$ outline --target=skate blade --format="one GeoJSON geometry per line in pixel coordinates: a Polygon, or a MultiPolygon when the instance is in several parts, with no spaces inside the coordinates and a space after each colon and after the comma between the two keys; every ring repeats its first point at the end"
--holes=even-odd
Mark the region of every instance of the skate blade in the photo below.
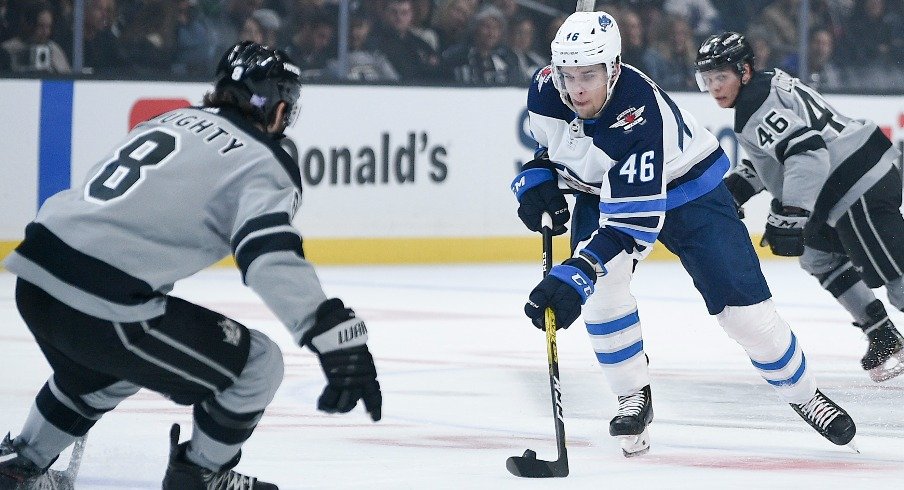
{"type": "Polygon", "coordinates": [[[643,433],[636,435],[627,435],[617,436],[620,442],[624,457],[629,458],[643,455],[650,451],[650,440],[648,430],[644,429],[643,433]]]}
{"type": "Polygon", "coordinates": [[[855,442],[854,438],[845,446],[847,447],[851,450],[857,454],[861,454],[861,453],[855,442]]]}
{"type": "Polygon", "coordinates": [[[904,373],[904,348],[894,353],[882,364],[868,371],[870,378],[875,382],[881,382],[889,380],[904,373]]]}

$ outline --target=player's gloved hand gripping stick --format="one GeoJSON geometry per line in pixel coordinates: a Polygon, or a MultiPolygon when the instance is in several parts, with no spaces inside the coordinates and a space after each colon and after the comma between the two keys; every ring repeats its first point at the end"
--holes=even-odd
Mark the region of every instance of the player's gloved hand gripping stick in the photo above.
{"type": "MultiPolygon", "coordinates": [[[[556,339],[556,318],[552,308],[548,307],[545,310],[545,318],[544,325],[546,333],[549,373],[558,455],[557,461],[548,461],[537,459],[535,451],[527,449],[522,456],[509,457],[506,462],[506,467],[513,475],[531,478],[566,477],[569,472],[566,447],[559,375],[556,339]]],[[[552,243],[553,229],[552,218],[548,213],[544,213],[542,217],[543,257],[543,274],[546,278],[552,268],[552,243]]]]}

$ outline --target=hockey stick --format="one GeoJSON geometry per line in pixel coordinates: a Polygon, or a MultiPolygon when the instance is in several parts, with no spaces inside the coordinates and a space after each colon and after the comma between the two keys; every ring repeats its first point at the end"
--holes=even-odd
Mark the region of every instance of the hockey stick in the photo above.
{"type": "MultiPolygon", "coordinates": [[[[531,478],[566,477],[569,473],[561,396],[556,338],[556,321],[554,311],[550,308],[545,309],[545,324],[550,386],[555,427],[558,456],[556,461],[547,461],[536,458],[536,452],[530,449],[525,450],[524,455],[509,457],[506,462],[506,469],[515,476],[531,478]]],[[[552,219],[548,213],[544,213],[542,219],[543,259],[543,276],[547,277],[552,267],[552,219]]]]}

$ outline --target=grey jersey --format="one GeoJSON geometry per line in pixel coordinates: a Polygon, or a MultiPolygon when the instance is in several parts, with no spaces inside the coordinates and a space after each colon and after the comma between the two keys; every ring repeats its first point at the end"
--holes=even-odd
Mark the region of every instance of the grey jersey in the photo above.
{"type": "Polygon", "coordinates": [[[811,211],[817,220],[826,220],[831,225],[867,190],[890,170],[898,154],[874,122],[850,118],[838,112],[818,93],[781,70],[755,73],[751,81],[741,90],[735,105],[735,131],[741,144],[748,154],[755,177],[740,164],[735,171],[745,177],[758,192],[764,187],[785,206],[794,206],[811,211]]]}
{"type": "Polygon", "coordinates": [[[300,175],[297,165],[279,145],[233,110],[186,108],[164,114],[136,126],[110,154],[90,170],[83,184],[49,198],[26,229],[25,239],[6,261],[6,267],[23,279],[32,282],[75,309],[110,321],[135,322],[163,315],[167,296],[176,281],[191,275],[233,253],[245,283],[257,292],[298,340],[313,323],[314,311],[326,298],[312,265],[304,259],[300,236],[290,223],[300,202],[300,175]]]}

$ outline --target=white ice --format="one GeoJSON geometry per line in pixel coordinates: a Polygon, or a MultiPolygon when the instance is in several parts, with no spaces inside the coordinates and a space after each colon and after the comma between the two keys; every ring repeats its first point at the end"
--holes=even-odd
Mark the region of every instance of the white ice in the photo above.
{"type": "MultiPolygon", "coordinates": [[[[525,480],[508,474],[504,460],[531,447],[543,460],[556,458],[544,338],[522,315],[523,300],[540,275],[538,264],[389,267],[321,267],[319,272],[328,294],[341,297],[367,320],[385,398],[383,421],[372,424],[360,408],[347,415],[325,415],[313,408],[324,379],[314,356],[292,345],[289,335],[251,291],[243,287],[235,269],[208,270],[178,285],[174,294],[210,307],[271,335],[283,348],[287,369],[282,388],[246,447],[238,470],[278,483],[281,488],[367,489],[708,488],[892,488],[904,482],[904,378],[873,384],[858,364],[867,344],[841,307],[792,261],[767,261],[763,265],[780,312],[793,325],[822,390],[846,408],[857,422],[860,454],[830,444],[809,427],[759,378],[741,349],[729,339],[710,315],[680,265],[672,262],[640,263],[632,288],[639,303],[652,377],[655,419],[650,429],[653,449],[645,456],[626,460],[606,429],[617,404],[607,387],[580,322],[559,334],[560,369],[571,475],[562,480],[525,480]]],[[[76,488],[83,489],[158,488],[166,464],[168,427],[175,421],[183,425],[183,439],[189,433],[191,411],[143,390],[103,418],[90,433],[76,488]]],[[[0,425],[16,434],[49,370],[13,305],[14,277],[0,272],[0,425]]],[[[894,311],[891,318],[904,326],[904,314],[894,311]]]]}

